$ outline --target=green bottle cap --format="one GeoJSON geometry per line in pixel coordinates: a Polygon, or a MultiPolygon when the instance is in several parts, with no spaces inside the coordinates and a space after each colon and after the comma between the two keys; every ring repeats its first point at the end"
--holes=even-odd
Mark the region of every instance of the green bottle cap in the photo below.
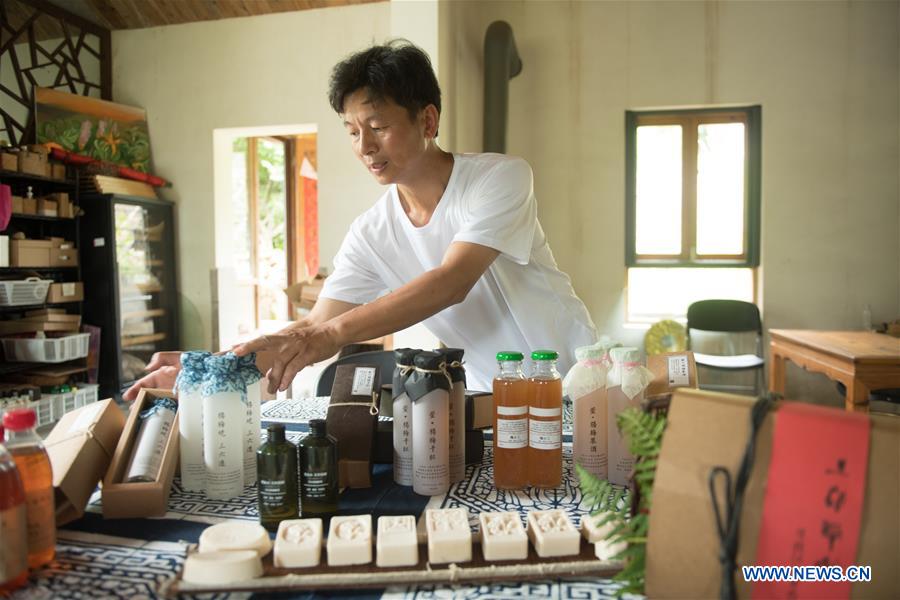
{"type": "Polygon", "coordinates": [[[536,350],[531,353],[531,358],[536,361],[541,360],[557,360],[559,356],[558,352],[551,350],[536,350]]]}
{"type": "Polygon", "coordinates": [[[524,359],[524,355],[520,352],[510,351],[501,351],[496,354],[496,358],[498,362],[511,361],[521,361],[524,359]]]}

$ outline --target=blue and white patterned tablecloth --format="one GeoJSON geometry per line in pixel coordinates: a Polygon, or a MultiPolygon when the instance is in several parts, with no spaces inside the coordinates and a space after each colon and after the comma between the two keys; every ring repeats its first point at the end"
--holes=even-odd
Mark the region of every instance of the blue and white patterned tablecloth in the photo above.
{"type": "MultiPolygon", "coordinates": [[[[240,497],[226,501],[209,500],[202,494],[183,491],[176,477],[169,500],[167,514],[162,518],[103,520],[100,492],[94,494],[84,517],[60,529],[56,560],[51,565],[32,576],[28,587],[18,590],[12,597],[18,599],[84,598],[137,600],[155,597],[160,584],[176,575],[183,565],[188,546],[196,542],[203,529],[210,524],[227,520],[257,520],[256,487],[247,487],[240,497]]],[[[523,515],[531,509],[562,508],[572,517],[576,525],[589,508],[583,501],[572,466],[570,445],[564,444],[564,485],[556,490],[531,490],[515,492],[496,490],[492,484],[492,445],[486,441],[484,459],[481,464],[468,466],[466,480],[452,486],[446,495],[429,498],[415,495],[409,489],[394,485],[389,465],[376,465],[373,489],[345,491],[340,500],[340,512],[348,514],[369,512],[376,516],[383,514],[420,514],[425,507],[465,507],[469,512],[474,531],[477,527],[477,513],[490,510],[513,510],[523,515]]],[[[254,594],[203,595],[202,598],[270,598],[363,597],[395,600],[443,598],[529,598],[578,599],[615,597],[618,586],[607,579],[567,579],[475,586],[424,586],[391,588],[367,593],[353,592],[318,594],[254,594]]],[[[306,434],[308,419],[325,417],[327,398],[316,399],[272,401],[263,405],[262,415],[263,425],[269,422],[284,422],[288,431],[288,438],[296,443],[306,434]]]]}

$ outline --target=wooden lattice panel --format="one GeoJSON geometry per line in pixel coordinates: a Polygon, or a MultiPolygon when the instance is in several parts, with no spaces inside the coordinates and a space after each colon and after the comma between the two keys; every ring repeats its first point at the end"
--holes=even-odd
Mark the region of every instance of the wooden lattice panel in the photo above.
{"type": "Polygon", "coordinates": [[[34,101],[34,87],[47,87],[80,95],[111,99],[110,31],[41,0],[0,0],[0,118],[0,137],[14,145],[35,142],[34,101]]]}

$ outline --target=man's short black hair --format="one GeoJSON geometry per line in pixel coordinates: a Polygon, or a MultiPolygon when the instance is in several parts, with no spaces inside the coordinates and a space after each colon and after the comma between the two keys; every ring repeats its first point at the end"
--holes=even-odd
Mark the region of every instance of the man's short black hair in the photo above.
{"type": "Polygon", "coordinates": [[[332,72],[329,88],[329,101],[333,109],[339,114],[343,113],[346,97],[361,89],[367,89],[372,100],[391,99],[409,112],[411,119],[415,119],[419,112],[430,104],[434,104],[439,114],[441,109],[441,92],[430,59],[424,51],[406,40],[393,40],[383,45],[377,45],[356,53],[336,65],[332,72]]]}

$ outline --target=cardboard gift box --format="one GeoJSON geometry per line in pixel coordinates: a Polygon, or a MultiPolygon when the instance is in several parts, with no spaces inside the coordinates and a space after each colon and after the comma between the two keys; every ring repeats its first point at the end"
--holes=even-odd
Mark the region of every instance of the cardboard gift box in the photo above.
{"type": "Polygon", "coordinates": [[[0,155],[0,166],[3,170],[14,171],[18,171],[18,154],[10,152],[2,152],[0,155]]]}
{"type": "Polygon", "coordinates": [[[13,213],[24,214],[24,197],[12,195],[11,200],[11,212],[13,213]]]}
{"type": "Polygon", "coordinates": [[[37,205],[37,214],[44,216],[58,216],[59,214],[58,210],[59,206],[57,201],[46,198],[39,198],[37,205]]]}
{"type": "Polygon", "coordinates": [[[324,284],[325,277],[317,275],[314,279],[308,282],[302,282],[294,284],[284,289],[284,291],[291,303],[297,317],[301,316],[302,312],[312,309],[324,284]]]}
{"type": "Polygon", "coordinates": [[[66,177],[66,168],[64,164],[60,163],[50,163],[51,169],[51,178],[59,180],[64,180],[66,177]]]}
{"type": "Polygon", "coordinates": [[[48,294],[46,300],[47,303],[63,303],[81,301],[84,299],[84,288],[82,282],[64,282],[62,283],[52,283],[49,287],[48,294]]]}
{"type": "Polygon", "coordinates": [[[22,240],[12,239],[10,246],[10,266],[17,267],[47,267],[52,266],[51,256],[51,252],[53,248],[52,242],[45,240],[32,240],[26,239],[22,240]]]}
{"type": "Polygon", "coordinates": [[[32,197],[32,198],[25,197],[23,200],[23,207],[22,214],[28,214],[33,215],[37,214],[37,199],[32,197]]]}
{"type": "Polygon", "coordinates": [[[139,415],[154,398],[170,398],[178,400],[171,390],[144,388],[140,392],[130,409],[127,421],[103,480],[102,495],[103,518],[127,518],[161,516],[166,513],[172,482],[179,460],[179,436],[177,412],[170,431],[164,451],[158,479],[152,482],[123,482],[138,431],[140,427],[139,415]]]}
{"type": "MultiPolygon", "coordinates": [[[[736,483],[750,433],[750,417],[755,398],[680,388],[674,393],[658,461],[649,516],[646,567],[646,596],[653,598],[718,598],[723,572],[719,561],[721,544],[712,503],[709,477],[714,467],[725,466],[736,483]]],[[[900,418],[870,414],[865,416],[817,406],[792,404],[791,414],[819,414],[802,427],[807,431],[821,430],[821,411],[828,411],[828,421],[869,419],[869,445],[855,558],[852,564],[871,566],[872,582],[854,583],[848,591],[853,597],[894,598],[900,587],[900,478],[900,418]]],[[[756,565],[767,487],[772,487],[773,501],[793,497],[789,491],[778,496],[779,487],[769,477],[778,417],[788,404],[778,403],[767,415],[757,433],[752,468],[743,497],[734,578],[738,598],[749,598],[754,587],[743,579],[740,566],[756,565]]],[[[779,547],[786,548],[800,565],[813,565],[819,557],[813,547],[823,542],[826,520],[818,520],[819,510],[834,518],[835,501],[827,485],[801,508],[815,519],[813,530],[798,529],[793,522],[774,529],[779,547]]],[[[823,455],[819,451],[803,453],[788,452],[781,455],[804,464],[788,477],[799,480],[810,475],[821,476],[828,471],[812,467],[811,462],[823,455]]],[[[837,448],[839,441],[832,437],[824,441],[837,448]]],[[[798,598],[810,597],[798,589],[798,598]]]]}
{"type": "Polygon", "coordinates": [[[352,364],[337,365],[326,420],[327,432],[337,440],[339,479],[339,487],[363,488],[372,486],[372,469],[377,421],[377,407],[380,396],[380,377],[378,365],[352,364]]]}
{"type": "Polygon", "coordinates": [[[70,243],[66,243],[61,246],[51,248],[50,257],[50,266],[56,267],[77,266],[78,264],[78,250],[70,243]]]}
{"type": "Polygon", "coordinates": [[[654,396],[672,393],[675,389],[683,387],[698,388],[697,368],[693,352],[687,351],[673,352],[647,356],[647,367],[653,374],[653,379],[648,385],[644,395],[648,398],[654,396]]]}
{"type": "Polygon", "coordinates": [[[46,154],[40,152],[36,152],[28,150],[21,150],[18,154],[18,171],[21,173],[43,176],[47,175],[48,159],[46,154]]]}
{"type": "Polygon", "coordinates": [[[106,471],[126,421],[121,410],[111,398],[90,404],[65,414],[53,429],[44,442],[51,462],[55,499],[57,525],[62,525],[81,517],[93,492],[106,471]]]}

